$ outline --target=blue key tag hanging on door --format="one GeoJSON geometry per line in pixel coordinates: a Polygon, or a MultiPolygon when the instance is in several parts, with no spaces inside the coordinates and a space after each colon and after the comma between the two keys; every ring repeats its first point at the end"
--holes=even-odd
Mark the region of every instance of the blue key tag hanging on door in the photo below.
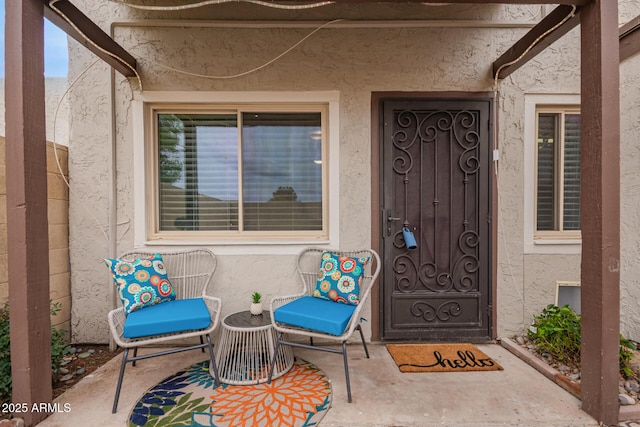
{"type": "Polygon", "coordinates": [[[408,227],[409,226],[404,226],[402,230],[403,231],[403,235],[406,247],[408,250],[412,250],[417,248],[417,244],[413,233],[408,227]]]}
{"type": "Polygon", "coordinates": [[[404,193],[405,197],[404,202],[404,218],[405,218],[402,229],[404,239],[407,250],[412,250],[417,249],[417,244],[413,232],[409,228],[409,222],[407,217],[408,209],[408,187],[409,179],[408,172],[406,172],[403,180],[404,186],[404,193]]]}

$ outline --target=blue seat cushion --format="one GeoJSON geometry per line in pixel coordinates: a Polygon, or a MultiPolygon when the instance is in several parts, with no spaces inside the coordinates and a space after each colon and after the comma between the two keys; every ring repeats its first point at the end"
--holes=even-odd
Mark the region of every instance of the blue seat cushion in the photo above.
{"type": "Polygon", "coordinates": [[[344,331],[356,308],[354,305],[342,304],[338,304],[332,301],[322,299],[309,296],[305,296],[284,305],[278,308],[274,311],[274,320],[277,322],[311,330],[318,331],[337,336],[341,335],[344,331]]]}
{"type": "Polygon", "coordinates": [[[125,321],[123,336],[126,338],[134,338],[208,328],[210,324],[211,320],[209,312],[202,298],[195,298],[191,299],[187,299],[168,301],[141,309],[128,314],[125,321]]]}

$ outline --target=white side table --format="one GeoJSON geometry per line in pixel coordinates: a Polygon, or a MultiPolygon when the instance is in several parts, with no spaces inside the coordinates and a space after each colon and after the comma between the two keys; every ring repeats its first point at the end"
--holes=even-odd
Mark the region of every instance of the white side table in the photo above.
{"type": "MultiPolygon", "coordinates": [[[[258,384],[267,381],[269,374],[269,368],[274,352],[274,345],[276,341],[276,332],[272,326],[270,312],[264,310],[261,315],[252,315],[248,310],[227,315],[223,320],[219,341],[216,346],[215,358],[221,382],[234,385],[241,385],[258,384]]],[[[280,345],[274,368],[272,379],[280,377],[290,370],[293,365],[294,358],[291,346],[280,345]]]]}

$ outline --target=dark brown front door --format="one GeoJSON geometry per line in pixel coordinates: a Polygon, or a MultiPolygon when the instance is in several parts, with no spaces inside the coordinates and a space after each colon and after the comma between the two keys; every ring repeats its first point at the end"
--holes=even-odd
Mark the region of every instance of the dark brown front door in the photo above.
{"type": "Polygon", "coordinates": [[[383,124],[381,146],[382,251],[384,270],[381,286],[383,311],[382,339],[427,340],[489,340],[492,334],[490,235],[491,162],[490,136],[491,100],[483,98],[437,99],[396,99],[381,99],[381,108],[383,124]],[[413,234],[418,248],[408,249],[403,233],[403,228],[413,234]]]}

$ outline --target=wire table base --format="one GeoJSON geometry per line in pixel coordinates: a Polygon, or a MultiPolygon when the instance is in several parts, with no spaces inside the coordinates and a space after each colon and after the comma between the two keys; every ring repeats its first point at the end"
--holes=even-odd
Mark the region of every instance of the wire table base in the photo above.
{"type": "MultiPolygon", "coordinates": [[[[220,381],[232,385],[248,385],[266,382],[269,376],[269,366],[273,357],[276,338],[276,331],[272,328],[270,313],[265,311],[258,315],[252,315],[248,310],[227,315],[222,321],[220,339],[216,347],[215,359],[218,369],[220,381]]],[[[274,367],[273,379],[280,377],[292,368],[294,360],[293,352],[291,346],[280,346],[274,367]]]]}

